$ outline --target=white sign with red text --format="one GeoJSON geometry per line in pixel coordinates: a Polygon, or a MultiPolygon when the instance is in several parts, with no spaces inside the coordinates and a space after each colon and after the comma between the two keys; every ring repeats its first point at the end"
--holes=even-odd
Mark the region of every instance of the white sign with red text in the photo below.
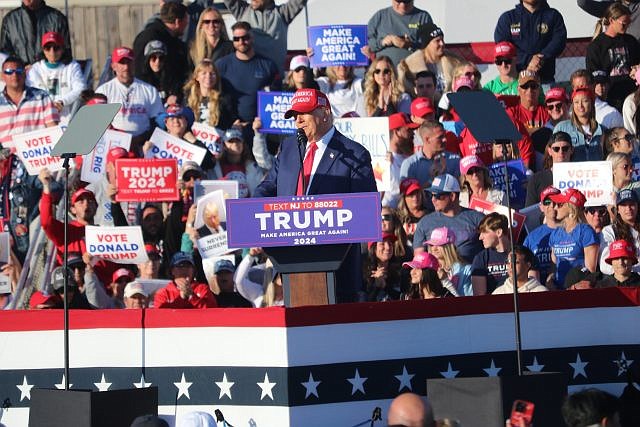
{"type": "Polygon", "coordinates": [[[182,167],[183,162],[188,161],[193,161],[200,165],[204,159],[207,149],[195,145],[173,136],[162,130],[156,127],[149,141],[154,145],[150,151],[151,157],[162,159],[173,158],[178,159],[178,168],[182,167]]]}
{"type": "Polygon", "coordinates": [[[106,166],[107,154],[112,148],[121,147],[128,151],[130,150],[131,134],[109,129],[104,134],[90,153],[83,156],[83,161],[81,171],[81,180],[90,183],[95,183],[100,181],[106,172],[106,166]]]}
{"type": "Polygon", "coordinates": [[[118,190],[116,197],[116,202],[135,202],[148,201],[152,202],[175,201],[179,199],[179,195],[177,183],[178,172],[176,159],[117,159],[116,164],[116,185],[118,190]]]}
{"type": "Polygon", "coordinates": [[[564,192],[572,187],[582,192],[586,198],[585,206],[592,206],[611,205],[615,204],[615,196],[613,188],[613,182],[612,163],[609,161],[590,161],[586,162],[569,162],[557,163],[553,165],[553,186],[564,192]]]}
{"type": "Polygon", "coordinates": [[[86,245],[87,251],[92,255],[102,259],[121,264],[136,264],[148,261],[148,257],[145,248],[141,227],[139,226],[121,226],[117,227],[97,226],[85,226],[86,245]]]}
{"type": "Polygon", "coordinates": [[[191,131],[196,138],[203,143],[212,154],[217,157],[221,151],[221,142],[222,131],[216,128],[203,123],[194,122],[191,128],[191,131]]]}
{"type": "Polygon", "coordinates": [[[63,132],[59,126],[54,126],[13,136],[13,142],[18,156],[25,166],[29,175],[38,175],[43,168],[46,168],[53,172],[63,169],[63,160],[59,157],[55,157],[50,154],[55,145],[62,136],[63,132]]]}

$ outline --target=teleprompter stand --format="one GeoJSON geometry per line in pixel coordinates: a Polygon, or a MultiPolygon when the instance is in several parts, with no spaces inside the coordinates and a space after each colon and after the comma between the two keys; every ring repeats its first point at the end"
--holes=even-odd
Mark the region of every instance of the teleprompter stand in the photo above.
{"type": "MultiPolygon", "coordinates": [[[[567,377],[559,373],[523,373],[522,349],[518,285],[514,283],[513,297],[515,333],[516,376],[469,378],[431,379],[427,380],[427,394],[438,416],[453,418],[461,421],[463,425],[503,425],[514,399],[529,400],[536,405],[533,422],[537,425],[563,425],[560,413],[560,404],[567,391],[567,377]]],[[[449,95],[449,100],[475,139],[480,143],[494,143],[502,146],[503,160],[508,206],[510,210],[510,184],[507,166],[507,145],[513,143],[514,153],[518,153],[517,143],[522,137],[494,95],[484,91],[464,91],[449,95]]],[[[512,218],[509,218],[509,229],[511,249],[512,278],[516,279],[512,218]]]]}
{"type": "Polygon", "coordinates": [[[352,244],[336,244],[334,245],[300,246],[290,247],[276,247],[264,248],[267,254],[273,262],[277,272],[282,274],[285,307],[294,307],[306,305],[324,305],[336,303],[336,272],[340,267],[352,244]]]}
{"type": "Polygon", "coordinates": [[[96,145],[121,107],[121,104],[104,104],[81,107],[67,129],[50,154],[62,158],[65,172],[64,209],[64,240],[63,263],[65,267],[63,295],[64,299],[64,389],[36,389],[32,391],[29,420],[29,426],[72,427],[128,427],[136,416],[147,414],[157,414],[158,393],[157,388],[118,390],[99,392],[87,390],[70,390],[71,377],[69,369],[69,311],[67,295],[68,291],[68,240],[69,176],[70,160],[79,155],[88,154],[96,145]]]}

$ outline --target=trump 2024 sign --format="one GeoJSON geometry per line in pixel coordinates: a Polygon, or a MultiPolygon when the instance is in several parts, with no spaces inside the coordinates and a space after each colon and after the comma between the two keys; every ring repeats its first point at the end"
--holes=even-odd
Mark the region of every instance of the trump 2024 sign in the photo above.
{"type": "Polygon", "coordinates": [[[269,198],[255,198],[226,200],[228,241],[229,247],[269,247],[370,242],[381,240],[380,195],[376,193],[334,194],[269,198]]]}

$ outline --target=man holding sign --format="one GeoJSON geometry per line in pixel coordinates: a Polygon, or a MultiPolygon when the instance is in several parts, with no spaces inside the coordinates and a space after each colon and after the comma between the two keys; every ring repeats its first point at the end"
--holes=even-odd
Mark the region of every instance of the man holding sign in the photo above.
{"type": "MultiPolygon", "coordinates": [[[[376,192],[377,189],[371,163],[370,153],[362,146],[338,132],[334,126],[330,103],[326,95],[316,89],[298,89],[293,97],[291,109],[285,113],[285,118],[295,117],[298,135],[284,140],[281,145],[280,153],[268,175],[256,190],[254,197],[267,197],[343,193],[376,192]]],[[[337,295],[339,301],[348,301],[355,296],[355,286],[361,285],[360,253],[353,245],[340,270],[337,271],[337,295]]]]}

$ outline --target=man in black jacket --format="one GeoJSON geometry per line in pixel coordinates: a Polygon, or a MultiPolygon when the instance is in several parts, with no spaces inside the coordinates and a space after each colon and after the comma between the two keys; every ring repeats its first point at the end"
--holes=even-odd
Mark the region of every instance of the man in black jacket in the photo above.
{"type": "Polygon", "coordinates": [[[180,3],[164,3],[161,8],[160,17],[149,23],[135,38],[133,48],[134,52],[135,76],[140,78],[144,72],[145,64],[145,59],[144,50],[147,43],[153,40],[158,40],[165,44],[167,51],[165,69],[165,73],[175,76],[179,86],[182,86],[186,80],[188,71],[187,48],[185,44],[180,38],[189,24],[189,18],[187,12],[187,7],[180,3]]]}
{"type": "Polygon", "coordinates": [[[0,34],[0,51],[20,58],[27,64],[31,64],[40,59],[41,50],[41,36],[47,32],[54,31],[60,34],[64,40],[65,50],[64,56],[72,58],[69,30],[67,18],[57,9],[47,6],[43,0],[22,0],[22,5],[8,13],[3,19],[0,34]]]}

